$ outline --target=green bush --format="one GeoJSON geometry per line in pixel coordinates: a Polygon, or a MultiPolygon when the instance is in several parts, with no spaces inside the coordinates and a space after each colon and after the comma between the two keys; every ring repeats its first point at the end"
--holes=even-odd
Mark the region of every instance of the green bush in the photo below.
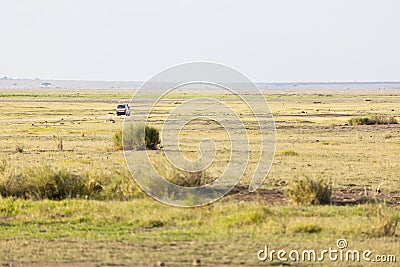
{"type": "Polygon", "coordinates": [[[291,202],[298,204],[310,205],[327,204],[331,203],[331,185],[323,180],[324,179],[315,180],[308,178],[301,178],[303,179],[298,179],[293,182],[289,187],[286,192],[288,197],[291,202]]]}
{"type": "Polygon", "coordinates": [[[152,150],[156,150],[158,145],[160,144],[160,135],[158,129],[154,128],[155,127],[146,126],[145,129],[145,136],[146,148],[152,150]]]}
{"type": "Polygon", "coordinates": [[[123,149],[127,150],[138,149],[145,149],[145,142],[144,133],[143,129],[144,125],[130,124],[129,125],[124,127],[123,136],[123,149]]]}
{"type": "MultiPolygon", "coordinates": [[[[156,150],[160,142],[160,135],[159,130],[153,127],[149,126],[144,126],[144,124],[131,124],[125,128],[123,134],[122,143],[123,141],[123,148],[127,150],[133,150],[131,149],[142,150],[147,149],[152,150],[156,150]]],[[[114,136],[114,146],[118,145],[119,139],[119,133],[117,132],[114,136]]]]}
{"type": "Polygon", "coordinates": [[[87,193],[84,180],[80,177],[64,170],[56,170],[47,165],[36,167],[26,169],[24,175],[24,185],[22,186],[26,188],[25,196],[34,199],[44,199],[61,200],[67,198],[74,198],[88,194],[87,193]]]}
{"type": "Polygon", "coordinates": [[[36,200],[45,199],[54,199],[58,200],[80,196],[86,193],[83,181],[77,176],[65,171],[58,171],[51,168],[47,165],[42,165],[44,166],[29,168],[25,169],[21,174],[12,169],[5,172],[1,175],[0,190],[0,194],[4,197],[18,197],[26,199],[32,199],[36,200]]]}

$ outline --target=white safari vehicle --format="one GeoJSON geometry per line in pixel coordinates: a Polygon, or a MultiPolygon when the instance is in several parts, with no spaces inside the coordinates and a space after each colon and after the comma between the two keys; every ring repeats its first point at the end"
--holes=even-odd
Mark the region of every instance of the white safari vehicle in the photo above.
{"type": "Polygon", "coordinates": [[[130,116],[130,108],[128,104],[118,104],[116,107],[116,112],[117,116],[126,115],[126,116],[130,116]]]}

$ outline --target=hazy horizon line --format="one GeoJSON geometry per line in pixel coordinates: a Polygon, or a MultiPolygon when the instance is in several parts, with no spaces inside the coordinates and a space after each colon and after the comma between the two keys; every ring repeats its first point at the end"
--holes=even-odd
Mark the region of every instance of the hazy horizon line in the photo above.
{"type": "MultiPolygon", "coordinates": [[[[296,81],[251,81],[257,84],[327,84],[331,83],[342,84],[371,83],[379,84],[384,83],[390,84],[391,83],[400,83],[400,80],[356,80],[352,81],[346,80],[319,80],[315,81],[309,80],[298,80],[296,81]]],[[[89,79],[85,80],[81,79],[67,79],[45,78],[14,78],[6,76],[1,76],[0,81],[16,81],[20,80],[33,81],[56,81],[79,82],[112,82],[135,83],[143,83],[147,80],[93,80],[89,79]]],[[[175,82],[180,82],[178,81],[167,81],[172,83],[175,82]]]]}

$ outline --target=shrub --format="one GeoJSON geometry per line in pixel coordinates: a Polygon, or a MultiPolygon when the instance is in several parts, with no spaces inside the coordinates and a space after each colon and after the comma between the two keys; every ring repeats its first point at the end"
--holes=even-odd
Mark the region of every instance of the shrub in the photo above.
{"type": "Polygon", "coordinates": [[[291,184],[287,190],[287,195],[290,201],[297,204],[312,205],[327,204],[331,202],[331,185],[323,180],[324,179],[315,180],[308,178],[296,179],[292,184],[291,184]]]}
{"type": "Polygon", "coordinates": [[[397,124],[397,121],[395,117],[389,115],[379,114],[374,114],[371,118],[371,120],[375,122],[375,124],[397,124]]]}
{"type": "Polygon", "coordinates": [[[152,150],[156,150],[158,145],[160,144],[160,137],[158,129],[154,128],[155,127],[146,126],[145,129],[145,136],[146,148],[152,150]]]}
{"type": "Polygon", "coordinates": [[[122,142],[123,140],[123,149],[127,150],[138,149],[145,149],[144,136],[143,125],[131,124],[130,124],[124,128],[122,142]]]}
{"type": "Polygon", "coordinates": [[[375,114],[370,117],[371,118],[366,117],[362,117],[352,118],[349,120],[349,125],[355,126],[356,125],[364,125],[383,124],[396,124],[398,123],[395,117],[387,115],[381,114],[375,114]]]}
{"type": "Polygon", "coordinates": [[[0,193],[2,197],[15,197],[26,198],[25,194],[25,188],[23,187],[24,183],[24,178],[20,175],[15,175],[8,177],[3,176],[2,179],[0,187],[0,193]]]}
{"type": "Polygon", "coordinates": [[[4,197],[18,197],[27,199],[27,198],[36,200],[45,199],[54,199],[58,200],[75,197],[85,194],[85,189],[83,181],[77,176],[65,171],[58,171],[51,168],[47,165],[25,169],[22,173],[17,173],[12,169],[8,170],[1,175],[0,194],[4,197]]]}
{"type": "Polygon", "coordinates": [[[0,162],[0,195],[3,197],[12,197],[37,200],[45,199],[60,200],[67,198],[85,198],[106,200],[110,199],[121,200],[126,200],[144,197],[144,194],[132,180],[128,169],[106,171],[100,166],[96,166],[79,174],[75,174],[64,170],[58,170],[46,165],[32,167],[21,170],[13,167],[5,159],[0,162]]]}
{"type": "Polygon", "coordinates": [[[34,199],[44,199],[61,200],[67,198],[74,198],[88,194],[87,193],[84,180],[78,176],[63,170],[56,170],[47,165],[26,169],[24,175],[24,186],[26,190],[25,196],[34,199]]]}
{"type": "MultiPolygon", "coordinates": [[[[160,135],[158,129],[150,126],[144,126],[144,124],[131,124],[124,129],[123,136],[123,148],[128,150],[137,149],[137,150],[144,149],[155,150],[160,143],[160,135]]],[[[119,142],[119,140],[115,140],[114,143],[119,142]]]]}

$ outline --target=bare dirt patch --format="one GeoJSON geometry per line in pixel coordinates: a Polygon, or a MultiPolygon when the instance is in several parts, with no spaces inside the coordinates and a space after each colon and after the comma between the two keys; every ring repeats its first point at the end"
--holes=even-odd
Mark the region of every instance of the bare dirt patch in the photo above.
{"type": "MultiPolygon", "coordinates": [[[[386,192],[372,192],[364,190],[358,189],[343,189],[339,190],[332,190],[332,205],[352,205],[361,204],[369,202],[384,202],[390,205],[400,206],[400,191],[386,192]]],[[[241,186],[236,186],[229,194],[235,199],[242,201],[248,202],[253,201],[257,199],[265,202],[272,205],[284,205],[289,203],[285,195],[283,190],[275,190],[259,189],[255,192],[250,193],[247,187],[241,186]]]]}

